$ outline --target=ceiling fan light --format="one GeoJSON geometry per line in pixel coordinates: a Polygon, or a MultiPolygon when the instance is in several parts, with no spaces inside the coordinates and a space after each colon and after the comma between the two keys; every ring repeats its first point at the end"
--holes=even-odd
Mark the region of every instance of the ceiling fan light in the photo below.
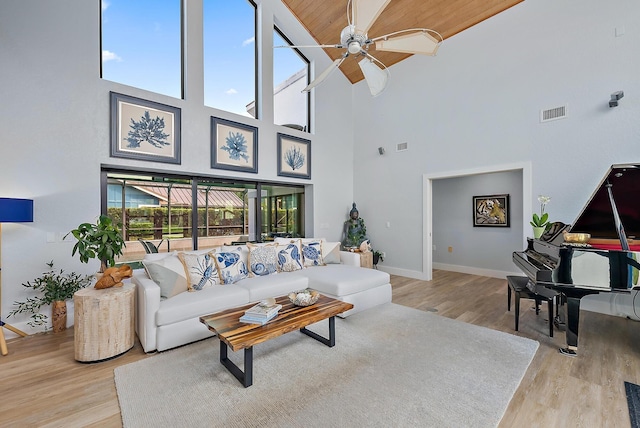
{"type": "Polygon", "coordinates": [[[368,58],[365,58],[358,63],[363,73],[371,93],[374,97],[383,92],[386,86],[388,78],[388,72],[380,68],[376,65],[368,58]]]}
{"type": "Polygon", "coordinates": [[[362,48],[361,47],[360,43],[356,41],[351,41],[348,46],[348,50],[350,54],[356,54],[360,52],[362,48]]]}
{"type": "Polygon", "coordinates": [[[414,54],[435,55],[441,42],[426,31],[420,31],[411,34],[398,36],[376,41],[376,50],[390,51],[414,54]]]}

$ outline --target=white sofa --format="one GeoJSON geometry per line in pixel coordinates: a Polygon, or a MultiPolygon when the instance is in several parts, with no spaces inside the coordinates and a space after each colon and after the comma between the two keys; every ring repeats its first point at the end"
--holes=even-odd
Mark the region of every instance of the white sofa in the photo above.
{"type": "MultiPolygon", "coordinates": [[[[161,287],[149,277],[144,269],[135,270],[132,280],[136,286],[136,332],[145,352],[162,351],[209,337],[213,335],[204,324],[200,323],[198,317],[234,307],[256,302],[266,298],[284,295],[297,290],[312,288],[327,296],[342,300],[353,304],[354,308],[340,315],[345,317],[363,310],[391,301],[391,289],[389,273],[360,267],[359,254],[339,251],[340,263],[309,267],[292,272],[280,272],[276,274],[246,278],[232,284],[220,285],[193,292],[185,291],[168,298],[161,297],[161,287]]],[[[151,258],[176,257],[175,253],[147,255],[151,258]]]]}

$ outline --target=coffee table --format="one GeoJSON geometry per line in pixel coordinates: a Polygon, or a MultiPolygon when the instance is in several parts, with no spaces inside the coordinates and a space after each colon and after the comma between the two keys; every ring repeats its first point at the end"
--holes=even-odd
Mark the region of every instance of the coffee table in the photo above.
{"type": "Polygon", "coordinates": [[[253,346],[298,329],[303,333],[330,347],[335,346],[335,316],[353,308],[352,304],[321,295],[315,304],[305,307],[294,306],[286,296],[276,297],[276,303],[283,305],[277,316],[263,326],[252,324],[243,323],[238,320],[244,313],[246,309],[252,307],[255,303],[200,317],[200,321],[208,327],[212,332],[216,333],[220,341],[220,361],[240,382],[245,388],[251,386],[253,382],[253,346]],[[305,327],[325,319],[329,319],[329,337],[326,338],[306,329],[305,327]],[[228,347],[234,352],[244,349],[244,372],[228,358],[228,347]]]}

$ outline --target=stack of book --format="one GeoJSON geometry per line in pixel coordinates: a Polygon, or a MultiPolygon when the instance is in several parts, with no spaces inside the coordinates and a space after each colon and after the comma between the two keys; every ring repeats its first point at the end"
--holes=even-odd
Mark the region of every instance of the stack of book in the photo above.
{"type": "Polygon", "coordinates": [[[278,312],[282,307],[282,305],[273,303],[274,304],[269,304],[259,303],[250,308],[246,310],[244,314],[239,320],[240,322],[263,325],[267,323],[270,320],[277,316],[278,312]]]}

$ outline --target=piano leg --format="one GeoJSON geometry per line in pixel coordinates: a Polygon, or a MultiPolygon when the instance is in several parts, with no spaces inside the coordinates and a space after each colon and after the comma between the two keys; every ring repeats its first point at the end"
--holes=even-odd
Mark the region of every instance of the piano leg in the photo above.
{"type": "Polygon", "coordinates": [[[566,327],[566,337],[567,347],[559,350],[564,355],[574,356],[577,354],[578,336],[578,331],[580,307],[580,298],[572,297],[567,296],[565,308],[566,313],[565,317],[566,327]]]}

